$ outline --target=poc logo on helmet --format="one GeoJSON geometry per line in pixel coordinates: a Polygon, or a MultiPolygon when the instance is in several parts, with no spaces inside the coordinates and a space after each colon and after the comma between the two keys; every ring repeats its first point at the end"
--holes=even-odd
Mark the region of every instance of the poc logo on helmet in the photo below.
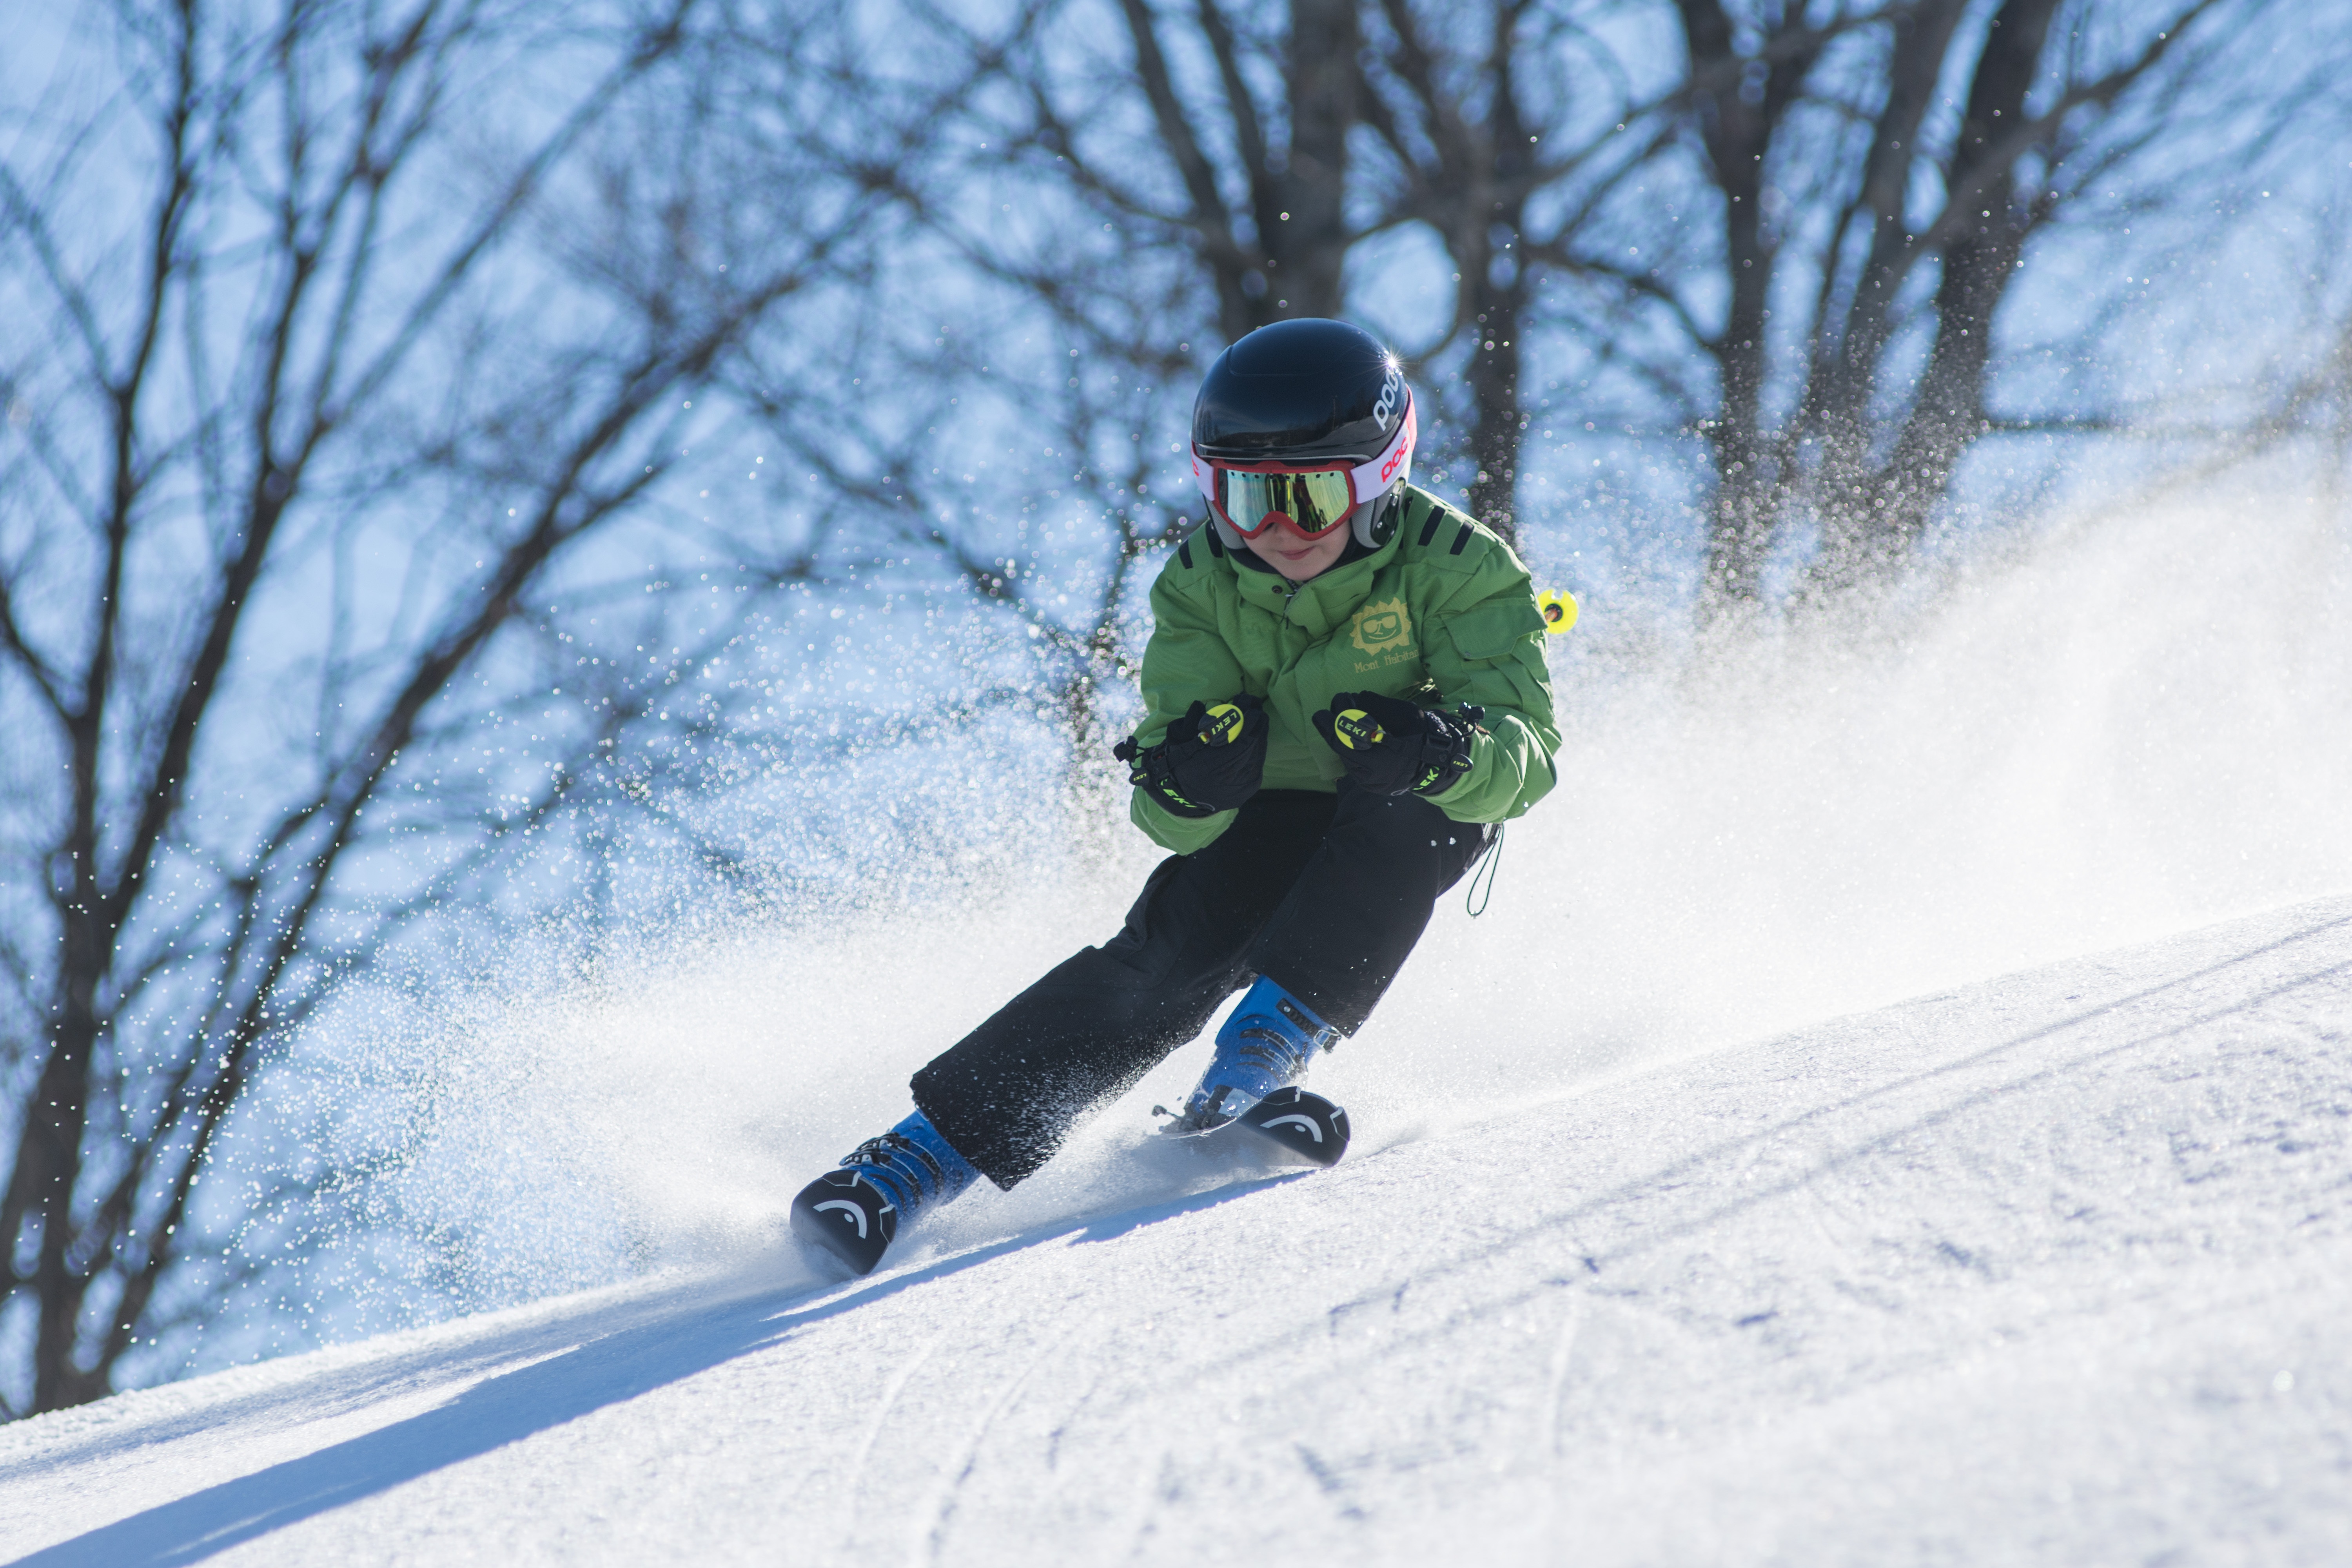
{"type": "Polygon", "coordinates": [[[1403,392],[1404,384],[1401,371],[1392,363],[1389,368],[1381,395],[1374,405],[1373,414],[1377,424],[1385,430],[1403,392]]]}

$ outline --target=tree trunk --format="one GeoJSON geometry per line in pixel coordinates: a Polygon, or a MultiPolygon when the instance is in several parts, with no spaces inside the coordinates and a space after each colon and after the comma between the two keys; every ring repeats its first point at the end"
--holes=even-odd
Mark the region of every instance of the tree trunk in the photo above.
{"type": "Polygon", "coordinates": [[[1474,328],[1465,378],[1473,399],[1472,454],[1476,467],[1467,494],[1472,514],[1515,547],[1517,542],[1516,495],[1526,421],[1520,392],[1528,280],[1522,251],[1531,154],[1512,66],[1516,7],[1496,4],[1486,75],[1491,96],[1484,134],[1468,140],[1477,161],[1454,253],[1463,273],[1467,311],[1474,328]]]}
{"type": "MultiPolygon", "coordinates": [[[[1880,369],[1896,326],[1894,310],[1898,292],[1921,254],[1906,213],[1912,172],[1919,161],[1919,132],[1935,101],[1962,6],[1955,0],[1944,0],[1893,20],[1886,95],[1875,121],[1858,190],[1841,226],[1841,237],[1856,226],[1868,226],[1868,249],[1843,312],[1835,310],[1828,289],[1823,291],[1824,318],[1813,323],[1814,348],[1800,428],[1818,441],[1820,458],[1811,496],[1821,527],[1820,561],[1833,572],[1854,569],[1877,548],[1873,465],[1874,408],[1880,369]]],[[[1827,262],[1835,268],[1841,246],[1832,245],[1827,262]]]]}
{"type": "Polygon", "coordinates": [[[1343,310],[1343,263],[1351,241],[1344,210],[1349,139],[1356,119],[1357,55],[1360,46],[1356,0],[1292,0],[1287,66],[1289,133],[1287,153],[1253,182],[1258,193],[1255,217],[1266,259],[1268,321],[1296,317],[1338,317],[1343,310]]]}
{"type": "Polygon", "coordinates": [[[1986,429],[1985,391],[1994,317],[2017,273],[2033,216],[2017,211],[2014,167],[2005,159],[1989,163],[1985,153],[2004,122],[2012,127],[2022,120],[2058,0],[2008,0],[1995,18],[1974,78],[1954,160],[1953,188],[1980,190],[1945,249],[1936,301],[1937,327],[1927,369],[1886,465],[1870,479],[1870,501],[1882,554],[1891,560],[1908,558],[1966,450],[1986,429]]]}
{"type": "MultiPolygon", "coordinates": [[[[1724,329],[1706,348],[1717,364],[1719,387],[1718,415],[1705,427],[1716,476],[1702,577],[1702,612],[1710,617],[1757,600],[1786,480],[1780,454],[1762,428],[1769,290],[1775,253],[1767,235],[1763,213],[1764,162],[1773,127],[1793,100],[1811,57],[1807,56],[1780,64],[1751,63],[1740,69],[1743,78],[1760,71],[1760,82],[1724,92],[1702,91],[1695,100],[1701,139],[1724,204],[1725,260],[1730,297],[1724,329]]],[[[1716,0],[1679,0],[1691,76],[1725,75],[1735,56],[1735,24],[1716,0]]]]}

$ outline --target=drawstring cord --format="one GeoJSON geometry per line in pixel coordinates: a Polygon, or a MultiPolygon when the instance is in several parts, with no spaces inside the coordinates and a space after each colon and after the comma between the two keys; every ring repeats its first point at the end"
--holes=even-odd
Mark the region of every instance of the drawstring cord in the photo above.
{"type": "Polygon", "coordinates": [[[1506,825],[1497,822],[1486,847],[1474,864],[1470,885],[1465,893],[1465,910],[1472,919],[1483,915],[1491,900],[1500,859],[1506,825]],[[1486,881],[1486,893],[1482,899],[1478,893],[1478,883],[1482,875],[1486,881]]]}

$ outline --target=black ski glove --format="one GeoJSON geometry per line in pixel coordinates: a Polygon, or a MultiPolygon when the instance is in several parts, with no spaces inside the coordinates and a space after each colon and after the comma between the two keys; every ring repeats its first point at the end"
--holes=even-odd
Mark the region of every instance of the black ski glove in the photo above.
{"type": "Polygon", "coordinates": [[[1472,742],[1485,710],[1466,704],[1454,715],[1425,709],[1413,702],[1369,692],[1334,694],[1328,709],[1313,713],[1310,721],[1339,756],[1350,778],[1361,788],[1379,795],[1437,795],[1458,782],[1472,767],[1472,742]]]}
{"type": "Polygon", "coordinates": [[[1112,748],[1115,758],[1130,764],[1129,783],[1145,789],[1159,805],[1178,816],[1199,818],[1241,805],[1259,790],[1269,732],[1261,699],[1243,692],[1213,708],[1198,700],[1171,725],[1161,743],[1139,749],[1132,737],[1112,748]]]}

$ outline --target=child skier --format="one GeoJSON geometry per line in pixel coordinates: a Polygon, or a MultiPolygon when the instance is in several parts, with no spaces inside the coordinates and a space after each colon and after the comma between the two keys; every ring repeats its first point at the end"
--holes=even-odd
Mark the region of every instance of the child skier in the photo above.
{"type": "Polygon", "coordinates": [[[1076,1124],[1198,1035],[1225,996],[1249,987],[1217,1035],[1213,1060],[1166,1132],[1204,1135],[1241,1120],[1291,1122],[1315,1137],[1307,1154],[1328,1164],[1347,1135],[1337,1108],[1292,1089],[1316,1057],[1360,1028],[1419,939],[1439,897],[1477,860],[1500,821],[1521,815],[1554,785],[1555,726],[1538,605],[1526,570],[1498,537],[1409,481],[1417,409],[1396,361],[1367,332],[1334,320],[1289,320],[1253,331],[1217,357],[1195,401],[1192,455],[1210,515],[1161,570],[1150,596],[1155,623],[1141,668],[1145,722],[1116,753],[1130,765],[1132,821],[1173,855],[1152,872],[1117,936],[1063,963],[913,1076],[914,1112],[803,1189],[792,1205],[793,1233],[861,1275],[875,1267],[907,1215],[954,1198],[982,1175],[1008,1189],[1040,1168],[1076,1124]]]}

